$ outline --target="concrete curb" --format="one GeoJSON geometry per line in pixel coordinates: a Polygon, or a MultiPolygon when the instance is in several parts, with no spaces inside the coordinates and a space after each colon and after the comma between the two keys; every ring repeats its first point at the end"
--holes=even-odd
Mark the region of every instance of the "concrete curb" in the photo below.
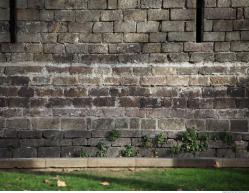
{"type": "Polygon", "coordinates": [[[0,169],[48,169],[79,168],[141,168],[166,168],[177,167],[186,168],[191,167],[204,168],[208,167],[215,168],[229,168],[227,167],[240,168],[249,167],[249,159],[214,159],[216,158],[188,159],[152,158],[40,158],[32,159],[34,158],[27,159],[23,158],[17,159],[0,159],[0,169]]]}

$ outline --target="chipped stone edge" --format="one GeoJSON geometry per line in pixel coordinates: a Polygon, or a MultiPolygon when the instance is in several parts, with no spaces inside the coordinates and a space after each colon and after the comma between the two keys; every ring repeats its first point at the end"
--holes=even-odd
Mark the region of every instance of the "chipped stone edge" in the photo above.
{"type": "Polygon", "coordinates": [[[45,169],[80,168],[84,169],[91,168],[176,168],[174,167],[181,168],[249,168],[249,159],[234,159],[212,158],[186,159],[162,158],[18,158],[16,159],[0,159],[0,169],[45,169]]]}

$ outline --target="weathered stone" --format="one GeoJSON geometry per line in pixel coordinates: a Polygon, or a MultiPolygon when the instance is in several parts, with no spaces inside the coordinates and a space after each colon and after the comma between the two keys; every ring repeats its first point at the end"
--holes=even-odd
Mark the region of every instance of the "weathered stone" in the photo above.
{"type": "Polygon", "coordinates": [[[207,130],[210,131],[228,131],[229,129],[229,121],[225,120],[207,120],[206,125],[207,123],[207,130]]]}
{"type": "Polygon", "coordinates": [[[248,121],[246,120],[231,120],[231,124],[230,128],[231,126],[231,131],[240,132],[248,132],[248,121]]]}
{"type": "Polygon", "coordinates": [[[179,119],[162,119],[158,121],[158,125],[159,129],[166,130],[184,130],[185,128],[185,124],[183,120],[179,119]]]}
{"type": "Polygon", "coordinates": [[[70,118],[66,119],[67,118],[61,120],[61,129],[64,130],[86,130],[87,128],[86,124],[85,119],[72,119],[70,118]]]}
{"type": "Polygon", "coordinates": [[[46,157],[48,158],[51,157],[49,158],[54,157],[60,157],[60,148],[58,147],[41,147],[39,148],[38,149],[38,157],[46,157]]]}

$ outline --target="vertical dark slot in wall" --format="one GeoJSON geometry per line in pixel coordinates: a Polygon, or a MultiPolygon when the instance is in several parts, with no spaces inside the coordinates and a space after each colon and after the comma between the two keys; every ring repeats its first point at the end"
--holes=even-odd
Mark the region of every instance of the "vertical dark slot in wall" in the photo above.
{"type": "Polygon", "coordinates": [[[17,38],[16,37],[16,17],[17,19],[16,14],[16,0],[10,0],[9,2],[10,16],[9,27],[10,35],[10,39],[11,43],[16,43],[17,38]]]}
{"type": "Polygon", "coordinates": [[[196,42],[203,42],[203,38],[204,24],[204,14],[205,0],[197,0],[196,5],[196,42]]]}

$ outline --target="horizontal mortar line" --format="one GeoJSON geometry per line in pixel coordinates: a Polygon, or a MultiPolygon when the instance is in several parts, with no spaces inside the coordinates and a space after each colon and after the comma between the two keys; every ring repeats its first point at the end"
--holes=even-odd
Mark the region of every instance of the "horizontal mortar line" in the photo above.
{"type": "Polygon", "coordinates": [[[249,66],[249,62],[226,62],[222,64],[217,62],[202,62],[191,64],[193,63],[185,62],[165,63],[154,63],[156,64],[150,63],[132,63],[126,64],[122,63],[118,64],[111,64],[97,63],[89,65],[90,64],[80,63],[61,63],[41,62],[0,62],[0,66],[9,67],[14,66],[18,66],[22,67],[23,66],[27,67],[30,66],[49,67],[53,66],[66,67],[76,66],[87,67],[100,67],[98,66],[105,67],[111,67],[109,68],[118,67],[152,67],[156,66],[161,67],[217,67],[221,66],[232,67],[237,66],[235,67],[244,66],[249,66]]]}

